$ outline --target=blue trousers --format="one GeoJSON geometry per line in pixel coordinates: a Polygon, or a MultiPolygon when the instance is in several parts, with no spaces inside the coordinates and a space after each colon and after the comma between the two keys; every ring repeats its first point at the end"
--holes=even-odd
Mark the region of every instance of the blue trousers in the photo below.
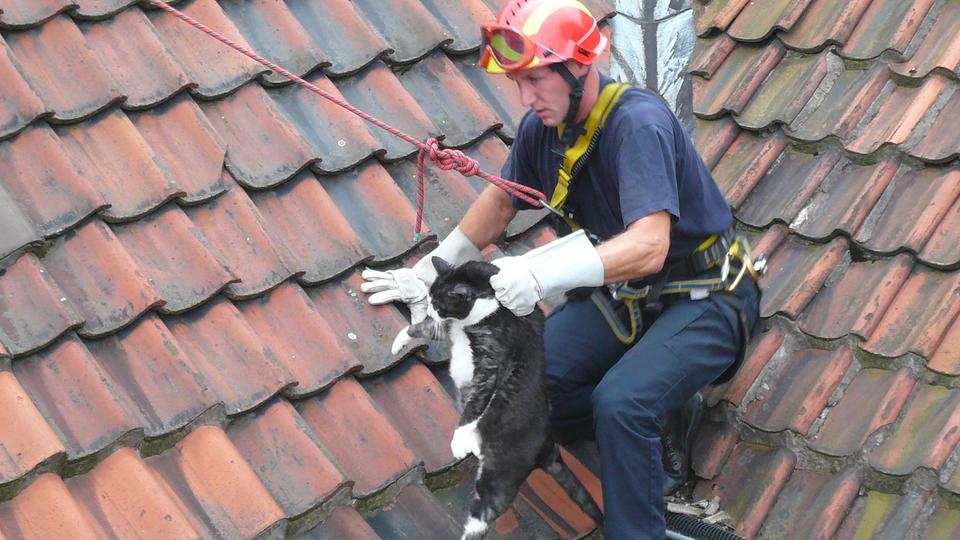
{"type": "MultiPolygon", "coordinates": [[[[604,534],[608,540],[664,539],[665,531],[660,431],[660,419],[668,412],[677,410],[695,393],[710,383],[735,361],[743,337],[736,307],[712,294],[706,299],[693,301],[688,297],[670,299],[655,320],[645,320],[645,333],[630,346],[619,341],[591,301],[570,301],[553,312],[546,321],[545,338],[548,388],[551,405],[551,426],[561,438],[594,436],[597,442],[600,456],[602,488],[605,509],[604,534]]],[[[747,277],[735,291],[745,308],[749,327],[754,328],[758,320],[759,293],[755,283],[747,277]]]]}

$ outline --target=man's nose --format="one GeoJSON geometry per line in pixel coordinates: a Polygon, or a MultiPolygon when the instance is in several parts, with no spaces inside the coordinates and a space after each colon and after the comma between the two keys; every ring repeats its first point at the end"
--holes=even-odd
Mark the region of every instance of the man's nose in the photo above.
{"type": "Polygon", "coordinates": [[[524,107],[531,108],[535,101],[535,94],[531,86],[525,82],[521,81],[518,85],[520,93],[521,102],[524,107]]]}

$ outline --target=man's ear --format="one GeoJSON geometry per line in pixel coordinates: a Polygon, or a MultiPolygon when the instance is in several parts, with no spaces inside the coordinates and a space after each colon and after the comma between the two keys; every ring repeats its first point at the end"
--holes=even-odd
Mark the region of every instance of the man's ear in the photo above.
{"type": "Polygon", "coordinates": [[[434,267],[438,274],[442,274],[447,272],[453,269],[455,267],[438,256],[432,256],[431,261],[434,267]]]}
{"type": "Polygon", "coordinates": [[[570,59],[565,62],[567,68],[575,77],[579,78],[588,73],[591,68],[591,65],[584,64],[578,61],[570,59]]]}

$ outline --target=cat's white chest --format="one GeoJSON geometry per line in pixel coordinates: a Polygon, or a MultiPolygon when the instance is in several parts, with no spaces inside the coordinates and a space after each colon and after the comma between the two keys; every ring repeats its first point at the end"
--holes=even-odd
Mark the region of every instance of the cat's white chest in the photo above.
{"type": "Polygon", "coordinates": [[[449,372],[451,377],[458,389],[470,383],[473,377],[474,367],[473,356],[469,340],[467,336],[460,325],[452,325],[450,330],[451,350],[451,357],[449,367],[449,372]]]}

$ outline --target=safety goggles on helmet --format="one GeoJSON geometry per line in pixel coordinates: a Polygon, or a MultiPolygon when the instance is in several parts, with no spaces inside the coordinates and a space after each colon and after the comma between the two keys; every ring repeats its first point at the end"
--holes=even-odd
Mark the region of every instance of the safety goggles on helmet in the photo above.
{"type": "Polygon", "coordinates": [[[538,45],[546,52],[555,54],[547,48],[537,43],[527,36],[511,27],[503,25],[490,24],[481,26],[482,36],[480,66],[487,67],[492,59],[503,71],[508,72],[530,67],[535,58],[538,45]]]}

